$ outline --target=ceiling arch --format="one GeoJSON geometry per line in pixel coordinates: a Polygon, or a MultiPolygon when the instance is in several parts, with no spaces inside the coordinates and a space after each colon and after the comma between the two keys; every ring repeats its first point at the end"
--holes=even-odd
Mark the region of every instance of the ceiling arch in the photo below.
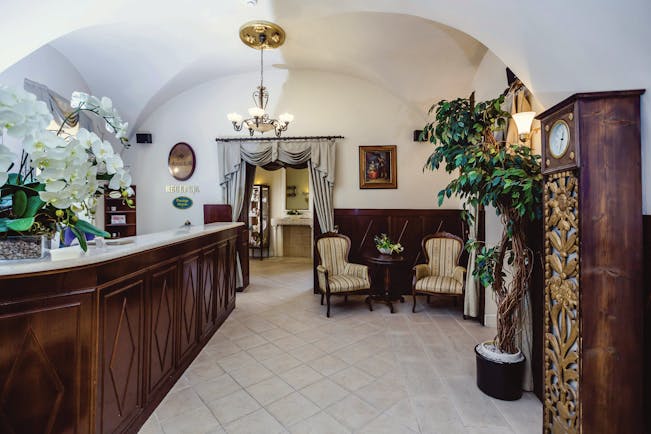
{"type": "MultiPolygon", "coordinates": [[[[516,72],[544,104],[549,105],[572,91],[651,86],[651,52],[645,47],[651,33],[646,24],[651,16],[651,3],[646,0],[626,0],[618,2],[595,0],[528,2],[505,0],[499,3],[468,0],[335,0],[327,2],[296,0],[260,0],[258,6],[249,9],[241,0],[220,1],[196,0],[190,7],[154,0],[104,2],[73,0],[54,2],[24,0],[3,6],[4,19],[0,35],[13,42],[4,46],[0,66],[3,70],[39,47],[50,42],[70,59],[90,45],[98,54],[109,48],[124,52],[125,57],[137,55],[138,51],[159,54],[141,62],[125,62],[118,71],[112,70],[97,73],[98,80],[106,83],[106,95],[125,88],[135,99],[141,96],[147,101],[163,88],[172,94],[180,86],[179,71],[207,71],[215,60],[232,73],[237,73],[239,68],[250,69],[247,51],[238,47],[237,30],[240,24],[251,19],[267,19],[281,23],[289,30],[311,20],[338,23],[333,17],[349,17],[371,13],[411,15],[425,21],[442,23],[473,37],[491,50],[516,72]],[[131,83],[128,72],[149,76],[149,82],[131,83]],[[138,41],[147,41],[146,47],[140,47],[138,41]]],[[[384,37],[377,41],[361,30],[357,38],[369,46],[374,43],[389,43],[411,29],[387,24],[384,37]]],[[[317,28],[304,40],[312,42],[304,47],[303,54],[310,52],[310,48],[337,35],[338,28],[317,28]]],[[[83,74],[95,60],[86,56],[72,61],[83,74]]],[[[360,52],[357,68],[372,63],[360,52]]],[[[140,110],[128,108],[130,119],[138,118],[140,110]]],[[[298,62],[288,54],[288,64],[291,68],[298,62]]],[[[374,77],[367,69],[366,74],[379,81],[388,78],[374,77]]],[[[279,57],[274,63],[284,63],[285,59],[279,57]]],[[[401,83],[399,76],[389,82],[401,83]]],[[[313,62],[309,57],[303,57],[306,63],[313,62]]],[[[345,43],[342,52],[351,48],[345,43]]],[[[400,59],[404,64],[410,59],[400,59]]]]}

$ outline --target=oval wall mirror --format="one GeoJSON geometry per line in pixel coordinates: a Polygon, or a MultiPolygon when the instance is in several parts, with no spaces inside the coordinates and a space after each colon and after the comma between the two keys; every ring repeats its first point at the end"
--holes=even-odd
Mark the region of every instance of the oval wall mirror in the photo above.
{"type": "Polygon", "coordinates": [[[189,179],[195,170],[196,160],[194,152],[192,148],[188,143],[180,142],[173,146],[169,154],[168,161],[168,168],[171,175],[177,180],[184,181],[189,179]]]}

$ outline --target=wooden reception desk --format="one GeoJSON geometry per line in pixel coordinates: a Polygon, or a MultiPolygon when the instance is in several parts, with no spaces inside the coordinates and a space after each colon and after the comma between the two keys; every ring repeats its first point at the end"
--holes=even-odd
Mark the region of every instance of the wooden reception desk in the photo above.
{"type": "Polygon", "coordinates": [[[242,223],[216,223],[134,237],[131,244],[89,249],[88,254],[78,258],[56,261],[49,259],[0,265],[0,433],[95,433],[136,432],[235,306],[235,276],[236,237],[242,223]]]}

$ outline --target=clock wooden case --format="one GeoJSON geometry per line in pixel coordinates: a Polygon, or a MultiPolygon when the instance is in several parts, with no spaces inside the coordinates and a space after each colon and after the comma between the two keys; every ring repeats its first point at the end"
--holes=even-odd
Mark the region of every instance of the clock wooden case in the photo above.
{"type": "Polygon", "coordinates": [[[576,94],[539,115],[542,125],[542,148],[544,183],[545,302],[544,311],[544,433],[586,433],[643,432],[643,341],[642,219],[640,112],[640,96],[644,91],[629,91],[576,94]],[[554,126],[562,122],[568,126],[554,135],[554,126]]]}

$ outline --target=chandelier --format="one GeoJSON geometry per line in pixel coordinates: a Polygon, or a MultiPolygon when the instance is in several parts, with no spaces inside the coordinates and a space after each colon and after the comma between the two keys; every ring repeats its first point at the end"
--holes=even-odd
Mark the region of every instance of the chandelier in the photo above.
{"type": "Polygon", "coordinates": [[[287,130],[288,125],[293,121],[294,115],[287,113],[283,113],[276,119],[271,118],[265,110],[269,99],[269,93],[264,85],[263,53],[265,49],[273,49],[283,45],[285,38],[284,30],[276,24],[264,21],[255,21],[243,25],[240,30],[240,39],[248,46],[260,50],[260,84],[252,94],[255,106],[248,108],[249,118],[244,119],[242,115],[234,112],[227,115],[228,120],[232,122],[235,131],[241,131],[243,127],[247,128],[251,136],[256,132],[264,133],[273,130],[276,136],[280,137],[281,133],[287,130]]]}

